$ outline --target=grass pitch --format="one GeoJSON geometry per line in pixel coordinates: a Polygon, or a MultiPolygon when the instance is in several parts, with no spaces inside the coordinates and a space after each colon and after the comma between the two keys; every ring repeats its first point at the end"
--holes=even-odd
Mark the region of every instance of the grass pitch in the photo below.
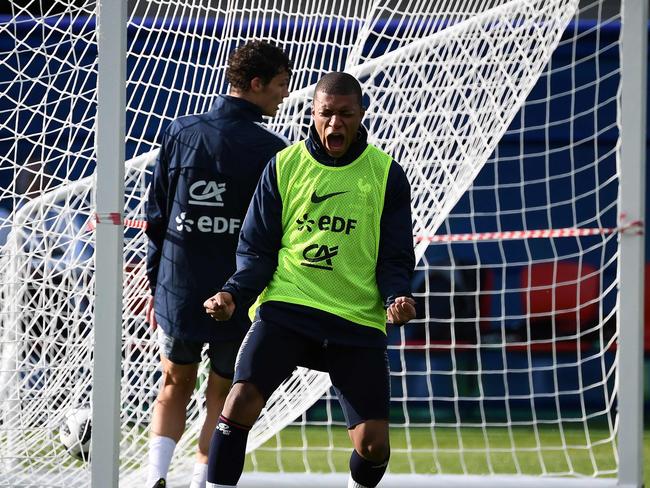
{"type": "MultiPolygon", "coordinates": [[[[391,429],[392,452],[389,470],[394,473],[449,474],[468,474],[473,475],[506,474],[614,477],[616,472],[615,446],[607,427],[590,427],[588,433],[579,425],[560,426],[542,426],[536,430],[530,427],[494,428],[445,427],[429,428],[391,429]]],[[[344,426],[310,428],[288,427],[246,458],[246,470],[297,472],[332,472],[347,472],[351,445],[344,426]],[[283,447],[281,451],[276,449],[279,444],[283,447]]],[[[650,428],[644,431],[644,450],[645,484],[650,487],[650,428]]]]}

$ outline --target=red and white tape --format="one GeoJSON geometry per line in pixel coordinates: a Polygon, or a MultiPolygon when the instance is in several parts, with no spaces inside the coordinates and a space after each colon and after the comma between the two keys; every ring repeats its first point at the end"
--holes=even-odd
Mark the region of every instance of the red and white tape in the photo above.
{"type": "Polygon", "coordinates": [[[632,229],[636,229],[639,235],[643,224],[639,221],[634,221],[615,228],[563,228],[559,229],[525,230],[458,234],[424,236],[420,236],[415,240],[418,242],[427,241],[433,243],[460,242],[470,242],[495,240],[518,240],[523,239],[546,238],[577,237],[609,234],[618,232],[623,233],[632,229]]]}
{"type": "MultiPolygon", "coordinates": [[[[641,221],[633,221],[614,228],[564,228],[558,229],[524,230],[491,232],[421,236],[416,237],[417,242],[427,241],[433,243],[465,242],[532,239],[541,238],[579,237],[610,234],[618,232],[623,233],[634,229],[636,234],[641,234],[643,225],[641,221]]],[[[88,226],[90,230],[95,230],[97,222],[109,220],[112,224],[119,225],[122,217],[111,213],[108,219],[102,219],[97,215],[89,221],[88,226]],[[120,218],[115,218],[116,215],[120,218]]],[[[146,229],[148,223],[144,220],[124,219],[123,224],[125,228],[146,229]]]]}
{"type": "Polygon", "coordinates": [[[88,220],[87,226],[88,230],[92,230],[96,229],[97,223],[109,223],[113,225],[122,225],[127,228],[146,229],[147,225],[147,222],[143,220],[129,219],[124,219],[122,222],[122,216],[118,213],[111,213],[103,215],[97,214],[88,220]]]}

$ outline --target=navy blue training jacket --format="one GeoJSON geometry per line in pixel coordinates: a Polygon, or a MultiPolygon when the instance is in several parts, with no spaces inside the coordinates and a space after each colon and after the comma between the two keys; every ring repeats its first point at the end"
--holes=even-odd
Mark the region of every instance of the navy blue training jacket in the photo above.
{"type": "MultiPolygon", "coordinates": [[[[244,221],[237,250],[237,271],[224,286],[223,290],[232,294],[237,305],[236,310],[248,307],[268,284],[277,266],[277,257],[282,237],[282,203],[277,184],[276,162],[274,157],[265,169],[259,182],[244,221]]],[[[380,239],[376,274],[378,287],[386,306],[399,296],[411,296],[410,284],[415,264],[413,246],[409,183],[400,165],[393,160],[389,172],[380,226],[380,239]]],[[[333,314],[306,306],[276,301],[262,303],[257,313],[259,319],[289,328],[322,342],[370,347],[386,347],[386,337],[381,331],[356,324],[333,314]]],[[[357,140],[341,158],[335,159],[326,153],[313,126],[305,144],[314,158],[323,164],[334,166],[343,166],[357,159],[367,146],[367,131],[361,126],[357,140]]]]}
{"type": "Polygon", "coordinates": [[[208,113],[178,118],[173,121],[162,136],[160,152],[155,169],[146,209],[148,245],[147,272],[153,294],[156,319],[165,332],[175,338],[198,341],[231,340],[242,338],[250,324],[245,310],[239,310],[228,323],[218,323],[204,312],[203,301],[216,293],[236,268],[235,252],[242,223],[261,173],[270,159],[287,145],[287,141],[262,126],[262,112],[257,106],[243,99],[221,95],[208,113]]]}

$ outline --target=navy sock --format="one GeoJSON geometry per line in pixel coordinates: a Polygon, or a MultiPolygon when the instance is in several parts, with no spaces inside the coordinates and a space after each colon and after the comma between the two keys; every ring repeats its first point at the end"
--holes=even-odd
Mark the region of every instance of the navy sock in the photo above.
{"type": "Polygon", "coordinates": [[[349,464],[351,476],[354,481],[369,488],[373,488],[377,486],[381,480],[386,470],[388,464],[389,456],[383,461],[378,463],[367,460],[358,454],[354,449],[351,455],[349,464]]]}
{"type": "Polygon", "coordinates": [[[219,419],[211,440],[208,459],[208,467],[207,482],[223,485],[236,486],[243,470],[245,458],[245,450],[250,427],[232,421],[222,415],[219,419]]]}

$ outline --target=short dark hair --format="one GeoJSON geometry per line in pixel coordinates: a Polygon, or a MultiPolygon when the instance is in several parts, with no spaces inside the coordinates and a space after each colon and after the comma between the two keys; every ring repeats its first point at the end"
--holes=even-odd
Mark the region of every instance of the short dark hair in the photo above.
{"type": "Polygon", "coordinates": [[[358,80],[353,76],[347,73],[341,72],[330,72],[321,78],[316,85],[314,92],[314,97],[318,91],[332,95],[356,95],[360,106],[363,107],[363,95],[361,86],[358,80]]]}
{"type": "Polygon", "coordinates": [[[287,72],[290,76],[292,65],[291,61],[284,51],[275,46],[263,41],[253,41],[245,44],[234,50],[230,55],[226,72],[226,77],[231,86],[240,91],[248,91],[250,88],[250,83],[253,78],[257,77],[261,78],[264,84],[268,84],[272,78],[282,72],[287,72]]]}

